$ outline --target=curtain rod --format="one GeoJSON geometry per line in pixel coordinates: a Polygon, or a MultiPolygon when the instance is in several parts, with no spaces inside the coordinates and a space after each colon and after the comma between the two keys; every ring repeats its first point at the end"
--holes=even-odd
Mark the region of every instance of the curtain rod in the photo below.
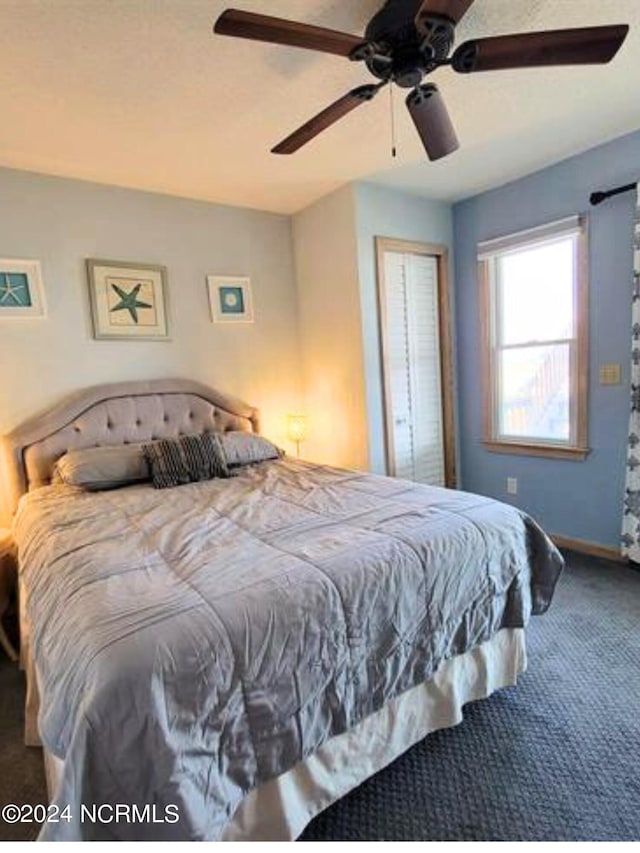
{"type": "Polygon", "coordinates": [[[591,204],[595,206],[614,196],[636,189],[637,184],[635,183],[622,186],[606,191],[601,191],[595,192],[591,195],[590,200],[591,204]]]}

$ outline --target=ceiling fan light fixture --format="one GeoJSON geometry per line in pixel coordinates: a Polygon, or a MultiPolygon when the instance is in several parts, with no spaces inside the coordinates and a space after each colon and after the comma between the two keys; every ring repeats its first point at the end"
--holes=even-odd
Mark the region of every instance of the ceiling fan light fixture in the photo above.
{"type": "Polygon", "coordinates": [[[434,58],[441,61],[448,57],[453,47],[455,39],[455,26],[452,21],[439,16],[425,15],[421,22],[418,32],[422,38],[421,48],[423,51],[429,48],[434,58]]]}
{"type": "Polygon", "coordinates": [[[436,84],[428,83],[417,87],[409,94],[406,100],[406,104],[415,124],[429,158],[433,162],[454,153],[461,146],[458,139],[443,98],[436,84]]]}

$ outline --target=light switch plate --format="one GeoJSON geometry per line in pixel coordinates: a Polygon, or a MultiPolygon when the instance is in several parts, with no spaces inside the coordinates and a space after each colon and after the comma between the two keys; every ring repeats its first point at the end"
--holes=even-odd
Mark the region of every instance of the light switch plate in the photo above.
{"type": "Polygon", "coordinates": [[[618,385],[622,384],[622,368],[620,364],[610,364],[600,366],[600,385],[618,385]]]}

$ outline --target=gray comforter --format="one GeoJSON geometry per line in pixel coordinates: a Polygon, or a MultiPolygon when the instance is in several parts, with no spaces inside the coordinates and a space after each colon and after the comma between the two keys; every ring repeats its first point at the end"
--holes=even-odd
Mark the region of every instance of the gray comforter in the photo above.
{"type": "Polygon", "coordinates": [[[74,820],[46,826],[42,838],[218,838],[246,792],[291,768],[331,737],[345,731],[397,695],[431,676],[443,660],[488,640],[503,627],[521,627],[548,607],[563,563],[559,553],[532,520],[514,508],[477,496],[284,460],[258,466],[229,481],[213,481],[160,493],[145,485],[92,495],[63,485],[36,490],[23,499],[15,525],[42,697],[40,727],[43,743],[66,764],[58,805],[70,804],[74,820]],[[176,824],[80,824],[80,804],[155,804],[160,815],[168,804],[178,805],[180,820],[176,824]]]}

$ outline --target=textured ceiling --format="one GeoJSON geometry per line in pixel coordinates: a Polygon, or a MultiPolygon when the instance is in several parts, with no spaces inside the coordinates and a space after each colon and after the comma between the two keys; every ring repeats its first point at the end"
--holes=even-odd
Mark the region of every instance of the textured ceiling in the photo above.
{"type": "Polygon", "coordinates": [[[627,21],[633,28],[623,50],[610,66],[486,73],[465,77],[443,68],[434,75],[445,95],[464,148],[438,164],[428,164],[397,89],[398,160],[390,157],[390,103],[387,93],[356,111],[293,158],[270,156],[269,149],[297,126],[351,88],[370,79],[366,68],[336,57],[213,36],[212,23],[227,5],[361,33],[382,0],[171,0],[0,0],[0,165],[288,213],[298,210],[347,181],[364,178],[437,198],[458,199],[640,127],[640,0],[478,0],[458,30],[458,42],[473,36],[627,21]]]}

